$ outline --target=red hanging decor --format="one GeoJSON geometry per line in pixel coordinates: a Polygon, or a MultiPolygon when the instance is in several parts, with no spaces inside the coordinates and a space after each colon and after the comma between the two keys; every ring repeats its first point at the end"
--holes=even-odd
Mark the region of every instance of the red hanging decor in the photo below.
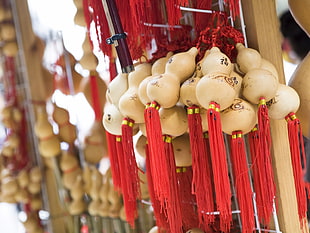
{"type": "Polygon", "coordinates": [[[215,191],[216,203],[216,207],[219,212],[220,224],[220,230],[224,232],[229,232],[230,227],[232,222],[231,201],[231,196],[230,183],[228,174],[228,170],[226,158],[226,152],[222,130],[220,118],[220,107],[216,102],[211,102],[207,111],[208,128],[211,157],[213,176],[215,191]]]}
{"type": "Polygon", "coordinates": [[[249,178],[249,173],[246,156],[245,146],[241,131],[234,131],[231,137],[231,154],[230,154],[234,176],[234,182],[236,189],[236,194],[239,208],[241,212],[240,214],[241,218],[242,228],[242,233],[252,233],[255,227],[254,216],[254,210],[252,196],[252,190],[249,178]]]}
{"type": "Polygon", "coordinates": [[[307,199],[306,188],[309,193],[309,186],[306,186],[303,175],[304,175],[302,165],[302,159],[304,164],[306,164],[306,155],[305,155],[303,138],[299,120],[294,113],[289,113],[285,118],[288,124],[288,133],[292,164],[295,184],[296,196],[298,208],[298,212],[300,223],[301,229],[305,229],[306,225],[307,213],[307,199]]]}
{"type": "Polygon", "coordinates": [[[188,121],[190,142],[192,157],[192,168],[193,172],[192,187],[192,191],[196,198],[199,221],[201,226],[206,226],[215,221],[214,214],[209,214],[215,211],[214,205],[214,201],[212,179],[210,155],[205,142],[201,123],[200,108],[196,106],[192,106],[187,108],[188,121]]]}

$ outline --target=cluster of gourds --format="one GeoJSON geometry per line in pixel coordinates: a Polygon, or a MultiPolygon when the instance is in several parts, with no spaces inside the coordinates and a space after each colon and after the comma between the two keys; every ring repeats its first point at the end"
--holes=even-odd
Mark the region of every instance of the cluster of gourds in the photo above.
{"type": "MultiPolygon", "coordinates": [[[[198,52],[197,48],[192,48],[186,52],[174,54],[170,53],[151,64],[144,62],[136,63],[134,71],[128,74],[119,74],[109,83],[107,91],[107,104],[104,111],[103,124],[106,130],[113,135],[122,135],[122,122],[125,117],[133,120],[133,134],[141,133],[143,138],[147,136],[144,119],[144,110],[153,100],[160,106],[159,113],[163,135],[172,135],[172,141],[189,133],[186,109],[197,105],[200,109],[203,131],[208,131],[208,123],[206,117],[206,112],[211,102],[218,103],[221,119],[222,131],[230,136],[237,131],[242,131],[242,134],[247,134],[257,125],[257,110],[262,98],[268,103],[269,117],[273,119],[284,119],[290,113],[295,113],[299,107],[299,98],[296,92],[290,87],[283,84],[279,84],[277,71],[273,64],[262,57],[257,50],[249,48],[237,43],[236,48],[238,52],[236,64],[231,63],[230,59],[215,46],[206,52],[202,60],[196,63],[195,58],[198,52]]],[[[175,152],[176,165],[181,167],[193,165],[188,142],[183,141],[182,146],[188,146],[180,156],[175,152]]],[[[147,140],[138,140],[137,149],[140,154],[143,147],[140,143],[147,140]]]]}

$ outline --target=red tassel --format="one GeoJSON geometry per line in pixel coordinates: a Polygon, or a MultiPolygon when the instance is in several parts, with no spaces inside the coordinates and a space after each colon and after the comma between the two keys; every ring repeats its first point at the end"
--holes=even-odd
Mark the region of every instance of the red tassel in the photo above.
{"type": "Polygon", "coordinates": [[[192,167],[177,167],[176,170],[178,184],[179,188],[180,203],[182,218],[183,228],[186,232],[187,231],[198,226],[198,218],[195,206],[196,201],[195,197],[191,192],[191,187],[193,175],[193,172],[192,167]]]}
{"type": "Polygon", "coordinates": [[[182,216],[180,206],[180,200],[178,187],[176,175],[176,167],[173,148],[172,141],[172,137],[168,135],[164,135],[164,145],[166,158],[166,162],[168,170],[169,178],[169,194],[168,196],[166,205],[167,209],[167,216],[169,224],[170,230],[171,232],[176,233],[182,233],[182,216]]]}
{"type": "Polygon", "coordinates": [[[231,204],[231,196],[230,183],[228,173],[228,169],[226,159],[226,153],[224,141],[221,124],[219,110],[220,108],[218,104],[214,102],[211,102],[207,111],[208,126],[209,132],[209,137],[211,157],[213,175],[214,179],[215,192],[216,196],[216,205],[219,212],[220,224],[220,230],[224,232],[229,232],[231,225],[232,221],[231,204]]]}
{"type": "Polygon", "coordinates": [[[307,211],[306,188],[305,182],[303,178],[303,172],[301,158],[303,159],[304,164],[306,164],[304,147],[301,129],[299,120],[294,113],[291,113],[286,116],[286,119],[288,123],[288,134],[291,154],[291,158],[293,170],[295,185],[296,195],[298,207],[298,212],[300,223],[301,229],[304,229],[306,223],[307,211]]]}
{"type": "Polygon", "coordinates": [[[241,16],[240,15],[240,0],[225,0],[225,1],[229,6],[229,10],[230,8],[231,15],[234,21],[237,17],[241,16]]]}
{"type": "Polygon", "coordinates": [[[154,187],[155,193],[162,206],[166,205],[165,204],[165,200],[168,196],[169,192],[169,182],[170,178],[169,176],[164,147],[164,143],[162,139],[162,133],[159,114],[158,110],[159,110],[160,106],[155,102],[150,103],[152,104],[147,105],[144,114],[148,144],[150,159],[151,169],[154,187]]]}
{"type": "Polygon", "coordinates": [[[265,99],[261,97],[258,110],[258,129],[256,133],[256,139],[257,141],[254,149],[252,149],[254,153],[252,156],[252,160],[253,168],[256,167],[258,175],[256,178],[254,176],[254,183],[257,189],[259,190],[255,190],[256,194],[257,201],[258,215],[261,222],[268,225],[269,224],[273,209],[273,205],[276,191],[271,161],[271,152],[270,154],[271,146],[270,125],[269,123],[268,108],[267,108],[265,99]],[[267,190],[266,187],[270,187],[267,190]]]}
{"type": "Polygon", "coordinates": [[[213,222],[214,222],[214,214],[207,214],[215,211],[214,206],[214,199],[213,192],[212,179],[210,155],[209,151],[207,151],[206,144],[203,137],[203,133],[202,129],[200,111],[199,107],[195,106],[192,106],[187,108],[189,131],[190,142],[192,157],[192,168],[193,172],[192,187],[192,191],[194,195],[195,193],[197,204],[199,222],[201,226],[206,226],[213,222]]]}
{"type": "Polygon", "coordinates": [[[252,191],[250,182],[249,177],[247,162],[246,155],[245,146],[241,131],[237,131],[232,133],[231,148],[231,158],[232,166],[234,174],[234,181],[236,189],[236,194],[240,211],[241,220],[242,224],[242,233],[252,233],[255,227],[254,216],[254,211],[252,199],[252,191]]]}
{"type": "Polygon", "coordinates": [[[121,190],[121,177],[119,164],[116,146],[116,136],[112,134],[111,134],[106,131],[107,144],[108,148],[108,153],[110,164],[112,176],[113,184],[116,190],[120,192],[121,190]]]}
{"type": "Polygon", "coordinates": [[[91,72],[90,77],[91,97],[92,95],[92,105],[95,115],[95,119],[96,121],[100,121],[102,119],[103,113],[100,102],[99,93],[97,82],[97,76],[93,73],[97,73],[95,72],[91,72]]]}
{"type": "Polygon", "coordinates": [[[166,210],[161,208],[160,203],[155,194],[153,183],[153,179],[151,173],[151,166],[150,162],[148,145],[147,143],[145,148],[146,156],[146,172],[147,178],[148,190],[150,195],[150,199],[152,204],[154,216],[156,221],[156,225],[160,228],[165,229],[169,229],[168,221],[166,217],[167,213],[166,214],[166,210]]]}
{"type": "MultiPolygon", "coordinates": [[[[126,215],[126,219],[131,226],[134,226],[135,217],[137,216],[137,204],[136,200],[140,195],[139,189],[139,185],[138,168],[137,167],[133,144],[133,129],[134,121],[128,118],[124,118],[122,124],[122,142],[124,158],[125,169],[120,170],[124,173],[124,182],[126,182],[127,189],[126,191],[128,195],[125,196],[124,199],[126,215]],[[129,200],[125,200],[126,197],[129,200]]],[[[123,189],[123,193],[125,192],[123,189]]]]}

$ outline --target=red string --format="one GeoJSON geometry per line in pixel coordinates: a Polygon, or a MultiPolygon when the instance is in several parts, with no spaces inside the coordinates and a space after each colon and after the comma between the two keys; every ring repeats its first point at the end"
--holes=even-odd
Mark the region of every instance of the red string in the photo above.
{"type": "MultiPolygon", "coordinates": [[[[286,116],[286,118],[288,125],[288,132],[289,142],[291,154],[291,158],[295,184],[296,196],[298,208],[298,212],[300,223],[301,229],[305,229],[306,225],[307,210],[306,189],[305,182],[303,176],[303,172],[301,159],[305,159],[305,156],[303,148],[303,141],[304,140],[300,141],[300,135],[302,135],[302,132],[300,132],[300,122],[294,113],[291,113],[286,116]]],[[[302,162],[306,162],[305,160],[302,162]]]]}
{"type": "Polygon", "coordinates": [[[246,155],[245,146],[241,131],[236,131],[232,133],[231,146],[231,152],[230,157],[231,155],[232,166],[234,174],[234,181],[236,189],[236,194],[240,211],[241,220],[242,224],[242,233],[252,233],[255,227],[254,216],[254,211],[252,199],[252,191],[250,182],[249,177],[247,162],[246,155]]]}
{"type": "Polygon", "coordinates": [[[137,215],[137,204],[136,199],[140,197],[138,170],[138,167],[137,167],[133,144],[133,129],[134,121],[128,118],[124,118],[122,124],[122,143],[124,156],[125,170],[121,170],[124,174],[124,178],[127,185],[127,190],[128,194],[124,198],[128,198],[128,200],[124,200],[125,206],[126,215],[126,219],[133,228],[134,222],[137,215]]]}
{"type": "Polygon", "coordinates": [[[190,144],[192,156],[192,168],[193,172],[192,187],[192,192],[196,196],[198,216],[200,225],[204,227],[215,221],[214,215],[205,213],[210,212],[214,212],[214,199],[213,192],[211,166],[210,155],[203,137],[203,133],[202,129],[200,111],[199,107],[195,106],[192,106],[187,109],[188,122],[189,130],[190,144]]]}
{"type": "Polygon", "coordinates": [[[95,120],[97,121],[101,121],[103,114],[102,107],[100,103],[100,99],[98,87],[97,81],[96,79],[100,77],[98,77],[91,72],[90,77],[90,84],[92,100],[92,105],[95,115],[95,120]]]}
{"type": "Polygon", "coordinates": [[[219,111],[220,107],[217,103],[211,102],[207,111],[207,116],[209,133],[209,137],[211,157],[212,168],[214,180],[215,193],[217,210],[219,211],[220,225],[220,230],[224,232],[229,232],[231,225],[232,221],[231,204],[231,196],[230,183],[228,173],[228,169],[226,159],[226,152],[222,130],[219,111]]]}
{"type": "Polygon", "coordinates": [[[238,16],[239,18],[240,12],[240,0],[225,0],[226,4],[227,2],[231,13],[231,15],[234,21],[238,16]]]}

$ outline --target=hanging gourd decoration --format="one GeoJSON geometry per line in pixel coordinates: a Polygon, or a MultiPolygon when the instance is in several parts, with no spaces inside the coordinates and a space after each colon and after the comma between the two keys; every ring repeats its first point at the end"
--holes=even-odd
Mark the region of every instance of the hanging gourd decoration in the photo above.
{"type": "Polygon", "coordinates": [[[109,180],[111,177],[111,171],[109,168],[104,175],[103,173],[102,185],[100,188],[99,192],[99,196],[101,204],[100,206],[99,215],[104,218],[108,217],[109,215],[109,211],[111,204],[109,203],[108,196],[109,191],[110,187],[110,180],[109,180]]]}
{"type": "Polygon", "coordinates": [[[288,2],[290,10],[292,13],[294,17],[294,18],[306,33],[310,36],[310,29],[309,16],[307,13],[307,12],[310,8],[310,2],[308,1],[297,1],[289,0],[288,2]]]}
{"type": "Polygon", "coordinates": [[[74,154],[69,151],[62,151],[61,157],[60,160],[60,168],[62,172],[62,179],[64,187],[70,190],[71,190],[72,187],[77,176],[82,175],[82,171],[80,167],[78,159],[77,159],[75,154],[74,154]]]}
{"type": "MultiPolygon", "coordinates": [[[[190,144],[192,156],[192,169],[193,173],[192,186],[192,190],[196,197],[198,215],[201,226],[205,226],[214,221],[214,215],[210,214],[205,214],[205,212],[214,212],[214,206],[213,191],[211,177],[211,169],[206,146],[203,133],[201,113],[204,111],[200,107],[196,95],[196,88],[197,84],[203,75],[201,65],[209,53],[209,51],[206,51],[202,60],[197,63],[195,72],[192,77],[188,79],[181,85],[180,94],[180,101],[187,106],[187,113],[189,132],[190,144]]],[[[203,115],[203,119],[205,119],[205,115],[203,115]]],[[[207,120],[203,121],[207,124],[207,120]]]]}
{"type": "Polygon", "coordinates": [[[100,188],[102,185],[102,180],[103,178],[101,174],[98,170],[98,169],[94,167],[92,170],[91,180],[92,180],[91,184],[90,193],[91,201],[88,206],[88,212],[93,216],[98,216],[99,214],[101,203],[101,201],[99,197],[99,192],[100,188]]]}
{"type": "Polygon", "coordinates": [[[194,203],[196,203],[195,195],[191,192],[192,180],[193,176],[192,165],[192,158],[190,146],[190,142],[188,133],[186,133],[177,137],[172,140],[173,147],[176,166],[176,173],[178,184],[178,189],[180,201],[182,218],[183,229],[186,230],[190,229],[198,225],[198,217],[194,203]]]}
{"type": "Polygon", "coordinates": [[[45,109],[45,105],[44,107],[38,107],[37,115],[37,119],[34,127],[34,131],[36,135],[39,139],[39,151],[42,156],[48,158],[54,157],[60,154],[61,152],[60,146],[60,142],[57,136],[54,134],[53,129],[51,124],[48,120],[48,116],[45,109]]]}
{"type": "Polygon", "coordinates": [[[195,58],[198,52],[197,48],[192,48],[186,52],[175,54],[169,58],[165,68],[165,73],[153,78],[147,85],[147,94],[151,102],[147,104],[144,114],[149,153],[152,176],[155,193],[161,204],[163,206],[169,192],[169,177],[164,148],[164,143],[161,139],[163,134],[161,128],[159,115],[158,111],[160,107],[167,108],[175,106],[179,98],[179,94],[180,84],[193,74],[195,67],[195,58]],[[181,70],[180,67],[184,67],[181,70]]]}
{"type": "Polygon", "coordinates": [[[249,71],[253,69],[261,67],[262,62],[262,58],[259,52],[256,50],[252,48],[246,48],[243,44],[239,43],[237,43],[236,46],[237,52],[238,50],[237,59],[236,57],[238,71],[242,73],[242,74],[246,74],[249,71]]]}
{"type": "Polygon", "coordinates": [[[70,123],[69,118],[69,112],[65,109],[60,107],[55,104],[54,105],[54,110],[52,115],[53,119],[58,125],[59,131],[58,135],[61,141],[68,143],[68,144],[72,145],[76,139],[77,138],[76,129],[74,125],[70,123]]]}
{"type": "Polygon", "coordinates": [[[211,157],[212,170],[214,178],[215,197],[216,203],[216,209],[220,212],[219,216],[220,222],[220,231],[227,232],[229,231],[232,219],[231,210],[231,193],[226,160],[226,151],[224,143],[220,118],[220,111],[230,106],[236,96],[235,84],[230,76],[233,68],[229,58],[216,47],[213,47],[202,64],[202,70],[203,76],[198,83],[196,89],[196,96],[200,105],[207,110],[208,132],[211,157]]]}
{"type": "Polygon", "coordinates": [[[118,106],[121,96],[127,91],[128,87],[128,74],[126,73],[119,73],[108,85],[106,93],[106,98],[108,103],[113,104],[116,106],[118,106]]]}
{"type": "Polygon", "coordinates": [[[124,206],[126,214],[126,218],[129,223],[134,227],[134,221],[136,217],[137,213],[137,205],[136,198],[140,195],[139,186],[139,181],[138,172],[134,150],[133,143],[133,127],[135,123],[144,123],[144,106],[138,97],[138,87],[142,80],[151,74],[151,64],[147,63],[142,63],[135,66],[135,70],[128,74],[128,89],[120,98],[118,107],[121,113],[125,117],[122,122],[122,140],[123,150],[125,157],[121,160],[119,160],[120,163],[124,163],[125,168],[122,172],[127,173],[123,176],[126,180],[128,193],[128,197],[124,194],[124,206]]]}
{"type": "Polygon", "coordinates": [[[151,71],[151,76],[146,77],[139,85],[138,91],[138,95],[141,102],[145,105],[146,105],[151,102],[147,94],[147,86],[150,81],[154,78],[157,77],[165,72],[166,62],[167,64],[168,60],[173,54],[172,52],[168,52],[166,56],[158,59],[152,64],[151,71]]]}
{"type": "Polygon", "coordinates": [[[306,189],[305,181],[303,179],[303,171],[302,164],[306,164],[306,157],[304,147],[303,136],[299,120],[294,113],[298,110],[300,103],[299,97],[296,91],[292,88],[283,84],[279,84],[279,86],[276,95],[270,102],[269,110],[269,114],[270,118],[279,120],[280,119],[286,119],[288,126],[288,132],[289,142],[291,154],[291,158],[293,169],[295,184],[296,195],[298,206],[298,211],[301,227],[302,230],[305,226],[305,222],[307,210],[306,189]]]}
{"type": "Polygon", "coordinates": [[[86,209],[86,204],[83,199],[84,194],[83,184],[83,180],[81,176],[77,176],[72,187],[70,191],[70,195],[72,199],[72,201],[70,204],[68,208],[69,213],[72,215],[79,215],[83,213],[86,209]]]}
{"type": "MultiPolygon", "coordinates": [[[[273,202],[275,195],[275,186],[271,161],[271,141],[269,117],[266,102],[272,99],[276,94],[278,87],[278,80],[270,71],[259,68],[253,68],[248,70],[243,79],[243,89],[242,94],[244,98],[253,104],[258,104],[258,130],[253,132],[258,136],[257,138],[259,142],[256,150],[252,150],[255,152],[254,159],[253,170],[256,165],[260,174],[254,182],[257,186],[257,205],[264,208],[258,209],[258,214],[262,222],[269,225],[269,223],[273,208],[273,202]],[[265,190],[266,185],[269,187],[268,190],[265,190]]],[[[243,48],[241,52],[246,53],[247,48],[243,48]]],[[[242,63],[239,63],[240,67],[242,67],[242,63]]]]}
{"type": "Polygon", "coordinates": [[[101,121],[95,120],[92,125],[89,133],[85,137],[84,142],[85,140],[84,151],[84,155],[85,161],[91,164],[98,164],[102,158],[106,156],[107,154],[107,146],[105,130],[101,121]]]}
{"type": "Polygon", "coordinates": [[[231,151],[230,155],[232,164],[234,181],[238,203],[239,208],[241,212],[240,214],[241,218],[242,226],[242,233],[248,233],[252,232],[255,227],[254,217],[253,219],[254,212],[252,196],[253,196],[252,190],[249,177],[248,165],[246,155],[245,145],[243,135],[251,131],[255,125],[257,121],[256,112],[253,105],[239,98],[236,98],[231,106],[221,112],[222,127],[223,131],[231,136],[230,145],[231,143],[231,151]]]}

